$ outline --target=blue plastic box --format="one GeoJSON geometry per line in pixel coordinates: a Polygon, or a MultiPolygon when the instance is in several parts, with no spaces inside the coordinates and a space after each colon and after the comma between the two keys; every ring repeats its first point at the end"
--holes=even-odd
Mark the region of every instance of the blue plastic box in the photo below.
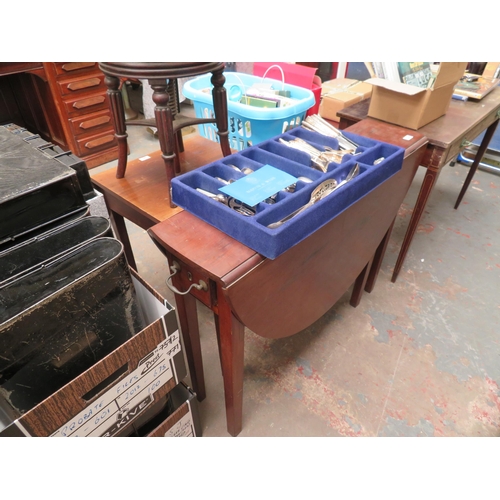
{"type": "Polygon", "coordinates": [[[266,257],[273,259],[301,241],[362,198],[401,169],[405,150],[399,147],[345,132],[344,135],[359,145],[356,156],[345,155],[341,164],[331,162],[326,173],[312,168],[309,155],[280,143],[279,137],[289,141],[299,136],[320,150],[327,146],[338,150],[338,140],[299,127],[289,132],[172,179],[172,200],[176,204],[266,257]],[[255,170],[267,164],[280,169],[296,177],[305,176],[314,181],[308,184],[298,180],[295,192],[279,191],[275,204],[258,203],[255,216],[247,217],[197,191],[197,187],[215,193],[224,185],[217,177],[227,180],[240,178],[244,175],[231,168],[228,163],[241,168],[247,167],[255,170]],[[266,226],[282,218],[308,202],[312,192],[322,181],[333,178],[341,183],[356,162],[361,166],[359,175],[333,193],[311,206],[276,229],[271,229],[266,226]],[[384,157],[383,161],[374,165],[375,160],[384,157]]]}
{"type": "MultiPolygon", "coordinates": [[[[232,149],[239,151],[262,142],[300,125],[306,114],[307,110],[315,104],[315,97],[311,90],[284,83],[276,80],[235,72],[225,72],[224,75],[226,79],[225,86],[228,98],[228,111],[229,141],[232,149]],[[240,103],[239,100],[252,85],[261,82],[272,85],[274,90],[289,90],[292,98],[297,100],[297,103],[291,106],[276,108],[262,108],[240,103]]],[[[211,74],[205,74],[185,83],[182,91],[184,96],[192,100],[197,118],[214,118],[214,112],[212,94],[211,74]]],[[[200,124],[198,129],[201,136],[219,143],[216,124],[200,124]]]]}

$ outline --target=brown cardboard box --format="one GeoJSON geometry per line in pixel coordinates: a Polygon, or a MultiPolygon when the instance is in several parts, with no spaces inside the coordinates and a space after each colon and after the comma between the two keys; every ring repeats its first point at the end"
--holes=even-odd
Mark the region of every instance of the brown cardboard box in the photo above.
{"type": "Polygon", "coordinates": [[[327,94],[334,91],[340,91],[344,90],[353,85],[359,82],[358,80],[346,78],[339,78],[331,80],[322,83],[321,95],[327,94]]]}
{"type": "Polygon", "coordinates": [[[372,86],[368,83],[350,79],[338,79],[323,83],[323,92],[319,112],[321,117],[334,121],[340,121],[336,113],[343,109],[371,96],[372,86]]]}
{"type": "Polygon", "coordinates": [[[319,115],[323,118],[334,121],[338,121],[337,112],[362,100],[360,95],[352,93],[346,92],[337,92],[329,94],[325,94],[322,98],[319,110],[319,115]]]}
{"type": "Polygon", "coordinates": [[[467,63],[463,62],[441,62],[433,87],[428,89],[423,89],[418,87],[383,79],[373,78],[365,81],[373,85],[372,96],[368,112],[368,116],[401,126],[416,130],[445,114],[450,104],[454,86],[464,74],[467,63]]]}
{"type": "Polygon", "coordinates": [[[116,436],[124,434],[138,420],[187,376],[187,371],[176,316],[175,309],[131,269],[140,307],[149,325],[96,364],[13,422],[0,422],[0,436],[116,436]]]}
{"type": "Polygon", "coordinates": [[[181,381],[169,394],[173,408],[173,413],[168,412],[165,416],[160,413],[141,428],[137,430],[137,436],[152,437],[197,437],[202,435],[198,405],[195,394],[186,386],[181,381]]]}

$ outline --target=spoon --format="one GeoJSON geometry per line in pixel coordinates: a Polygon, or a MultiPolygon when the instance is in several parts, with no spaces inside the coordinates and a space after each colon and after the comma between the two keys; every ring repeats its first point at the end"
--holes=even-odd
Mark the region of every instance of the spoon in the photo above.
{"type": "Polygon", "coordinates": [[[247,167],[245,167],[242,169],[232,164],[228,164],[226,165],[237,171],[246,175],[248,175],[254,172],[255,171],[247,167]]]}
{"type": "Polygon", "coordinates": [[[342,181],[334,188],[334,192],[336,190],[351,180],[358,175],[360,171],[359,165],[360,164],[356,163],[343,181],[342,181]]]}
{"type": "MultiPolygon", "coordinates": [[[[290,193],[294,193],[297,187],[297,183],[293,183],[293,184],[283,189],[283,191],[289,192],[290,193]]],[[[312,180],[308,178],[303,176],[299,176],[298,178],[297,176],[297,180],[306,183],[310,183],[314,182],[312,180]]]]}
{"type": "Polygon", "coordinates": [[[276,222],[270,224],[266,227],[273,229],[280,226],[284,223],[296,216],[306,209],[319,201],[333,192],[338,184],[335,179],[330,179],[323,182],[316,187],[313,191],[310,198],[309,202],[304,205],[282,219],[276,222]]]}

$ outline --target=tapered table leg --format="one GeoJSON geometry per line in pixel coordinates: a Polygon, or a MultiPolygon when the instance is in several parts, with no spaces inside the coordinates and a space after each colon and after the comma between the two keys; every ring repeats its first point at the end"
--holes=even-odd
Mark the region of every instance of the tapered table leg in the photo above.
{"type": "Polygon", "coordinates": [[[472,165],[471,166],[469,172],[455,204],[454,208],[457,209],[461,202],[472,180],[481,161],[496,130],[499,120],[495,120],[487,129],[479,147],[472,165]]]}
{"type": "Polygon", "coordinates": [[[241,432],[242,428],[243,386],[244,358],[244,325],[236,319],[232,313],[229,305],[226,301],[218,284],[218,308],[220,343],[220,353],[222,364],[222,369],[225,397],[227,428],[229,435],[236,436],[241,432]]]}
{"type": "Polygon", "coordinates": [[[439,175],[440,171],[432,167],[428,167],[412,214],[396,263],[391,280],[394,283],[397,279],[399,273],[401,269],[422,215],[426,206],[429,197],[436,182],[439,175]]]}
{"type": "Polygon", "coordinates": [[[365,285],[369,275],[370,269],[372,265],[373,259],[366,264],[363,270],[358,276],[355,282],[351,296],[350,303],[351,307],[356,307],[359,305],[365,285]]]}
{"type": "Polygon", "coordinates": [[[396,219],[394,219],[386,234],[381,242],[377,248],[365,285],[365,291],[369,293],[373,291],[381,266],[392,231],[396,219]]]}
{"type": "Polygon", "coordinates": [[[110,222],[118,240],[123,244],[124,251],[127,262],[130,267],[137,271],[137,267],[133,253],[124,217],[117,213],[111,210],[108,210],[110,222]]]}

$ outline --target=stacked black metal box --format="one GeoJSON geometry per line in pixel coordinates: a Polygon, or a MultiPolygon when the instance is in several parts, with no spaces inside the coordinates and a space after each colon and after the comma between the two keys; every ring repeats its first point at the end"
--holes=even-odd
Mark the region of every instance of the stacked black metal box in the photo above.
{"type": "MultiPolygon", "coordinates": [[[[136,335],[147,330],[151,320],[138,297],[137,287],[144,288],[137,276],[133,278],[125,257],[122,244],[114,238],[108,218],[90,215],[88,200],[95,196],[85,163],[69,152],[65,152],[17,125],[0,125],[0,435],[67,435],[64,424],[94,401],[107,395],[106,386],[114,387],[133,367],[120,368],[94,390],[89,391],[66,408],[51,408],[50,399],[59,391],[59,400],[70,400],[69,396],[77,390],[70,385],[75,381],[80,384],[98,379],[98,375],[105,372],[101,363],[115,355],[120,359],[120,349],[136,335]],[[98,365],[100,372],[88,373],[98,365]]],[[[163,376],[141,401],[136,398],[134,407],[119,404],[111,398],[111,407],[117,407],[115,412],[108,409],[109,419],[103,419],[88,432],[82,427],[79,435],[126,435],[158,414],[165,415],[173,410],[165,389],[154,394],[166,380],[163,376]],[[142,417],[124,432],[136,413],[142,417]]],[[[172,385],[176,385],[187,375],[181,349],[172,353],[171,370],[175,376],[172,385]]],[[[174,311],[165,310],[163,338],[172,342],[173,334],[178,334],[174,311]]]]}

